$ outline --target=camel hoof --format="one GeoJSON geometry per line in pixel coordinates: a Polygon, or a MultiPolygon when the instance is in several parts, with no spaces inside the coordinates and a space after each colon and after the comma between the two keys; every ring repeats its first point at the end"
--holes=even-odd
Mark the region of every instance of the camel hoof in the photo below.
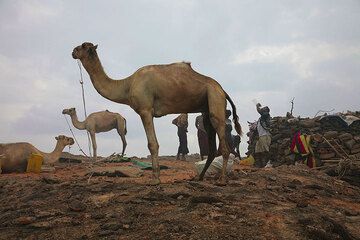
{"type": "Polygon", "coordinates": [[[194,177],[190,180],[193,181],[203,181],[203,177],[201,177],[198,175],[194,177]]]}
{"type": "Polygon", "coordinates": [[[156,179],[152,179],[149,184],[149,185],[154,186],[158,185],[162,182],[159,181],[161,180],[157,178],[156,179]]]}

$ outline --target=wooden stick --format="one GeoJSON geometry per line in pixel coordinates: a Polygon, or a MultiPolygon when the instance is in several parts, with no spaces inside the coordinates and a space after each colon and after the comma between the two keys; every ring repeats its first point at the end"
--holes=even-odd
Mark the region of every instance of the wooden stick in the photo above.
{"type": "Polygon", "coordinates": [[[322,162],[327,163],[337,163],[341,161],[343,159],[333,160],[329,160],[331,159],[327,160],[322,160],[322,162]]]}
{"type": "Polygon", "coordinates": [[[314,169],[321,169],[325,168],[336,167],[337,165],[338,164],[333,164],[331,165],[322,166],[311,168],[314,169]]]}
{"type": "Polygon", "coordinates": [[[347,158],[351,159],[351,158],[342,147],[343,146],[339,145],[335,140],[335,143],[340,149],[347,157],[347,158]]]}
{"type": "Polygon", "coordinates": [[[341,155],[329,141],[323,136],[322,137],[328,144],[335,152],[337,155],[343,158],[344,158],[343,155],[341,155]]]}
{"type": "MultiPolygon", "coordinates": [[[[325,163],[328,162],[340,162],[341,160],[345,160],[343,159],[327,159],[323,160],[320,160],[325,163]]],[[[350,159],[351,161],[356,162],[360,162],[360,159],[350,159]]]]}

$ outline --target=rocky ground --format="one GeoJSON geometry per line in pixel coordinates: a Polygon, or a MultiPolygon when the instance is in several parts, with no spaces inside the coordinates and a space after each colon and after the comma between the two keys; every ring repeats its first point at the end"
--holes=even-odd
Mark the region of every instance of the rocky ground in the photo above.
{"type": "Polygon", "coordinates": [[[215,178],[208,178],[203,182],[190,181],[195,175],[192,158],[189,162],[177,161],[170,157],[161,158],[161,164],[170,168],[161,171],[162,184],[158,186],[147,185],[151,177],[151,171],[137,169],[130,163],[101,163],[94,165],[87,163],[58,163],[55,171],[38,174],[0,174],[0,239],[330,239],[360,239],[360,188],[324,174],[316,170],[311,170],[304,166],[281,166],[276,168],[256,169],[235,165],[227,186],[223,187],[215,185],[215,178]],[[103,176],[91,173],[95,170],[99,172],[114,168],[126,169],[128,177],[122,177],[118,174],[103,176]]]}

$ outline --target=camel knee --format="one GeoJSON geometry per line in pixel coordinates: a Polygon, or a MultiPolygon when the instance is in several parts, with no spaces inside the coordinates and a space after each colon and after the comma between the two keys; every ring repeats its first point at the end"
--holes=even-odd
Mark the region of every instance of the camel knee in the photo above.
{"type": "Polygon", "coordinates": [[[211,125],[216,129],[219,125],[219,120],[215,114],[213,113],[209,113],[209,117],[211,125]]]}
{"type": "Polygon", "coordinates": [[[220,138],[219,144],[219,148],[221,155],[225,158],[226,156],[226,160],[228,158],[231,151],[229,146],[225,139],[226,138],[220,138]]]}
{"type": "Polygon", "coordinates": [[[159,144],[155,142],[156,143],[152,142],[149,142],[148,144],[148,148],[152,155],[157,155],[159,147],[159,144]]]}

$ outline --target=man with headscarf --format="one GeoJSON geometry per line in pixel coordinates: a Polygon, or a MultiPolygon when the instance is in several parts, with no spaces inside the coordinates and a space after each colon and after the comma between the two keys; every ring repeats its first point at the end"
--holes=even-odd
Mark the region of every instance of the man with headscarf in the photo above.
{"type": "Polygon", "coordinates": [[[260,114],[260,118],[257,122],[257,130],[259,137],[258,141],[256,142],[255,149],[255,165],[258,167],[264,167],[269,160],[270,154],[269,155],[269,150],[271,142],[270,125],[270,110],[267,106],[263,107],[262,108],[260,103],[257,103],[256,107],[259,114],[260,114]]]}
{"type": "Polygon", "coordinates": [[[177,155],[177,160],[180,160],[180,153],[181,155],[181,160],[186,160],[185,155],[189,153],[188,147],[187,144],[187,137],[188,119],[188,115],[186,114],[181,114],[171,122],[178,127],[178,129],[179,145],[177,155]]]}

